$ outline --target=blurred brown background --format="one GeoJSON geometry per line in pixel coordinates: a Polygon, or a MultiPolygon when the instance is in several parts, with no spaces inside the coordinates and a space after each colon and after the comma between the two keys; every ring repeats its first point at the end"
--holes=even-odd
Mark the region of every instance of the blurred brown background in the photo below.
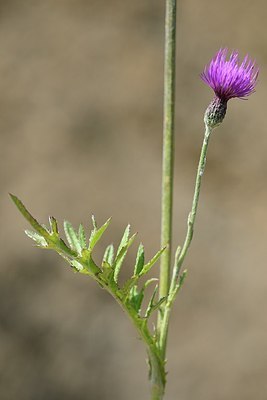
{"type": "MultiPolygon", "coordinates": [[[[164,1],[146,0],[45,0],[1,0],[0,6],[1,239],[0,324],[0,400],[67,400],[148,399],[147,369],[144,359],[144,349],[131,325],[111,298],[91,280],[73,273],[56,254],[35,249],[22,232],[27,225],[8,198],[8,191],[17,194],[40,221],[46,222],[48,215],[89,226],[91,213],[95,214],[100,223],[112,215],[112,224],[99,249],[99,255],[111,240],[116,244],[128,221],[137,230],[149,256],[159,249],[162,120],[164,1]]],[[[181,244],[185,232],[187,215],[191,202],[196,168],[203,132],[203,113],[213,94],[198,77],[203,67],[221,46],[239,49],[243,57],[248,52],[260,64],[261,72],[257,92],[247,101],[231,100],[224,124],[212,136],[193,245],[186,263],[190,273],[173,312],[168,355],[169,369],[166,399],[193,400],[267,399],[267,312],[266,224],[267,182],[266,88],[267,38],[266,30],[267,0],[202,0],[182,0],[178,2],[177,107],[174,241],[181,244]]],[[[123,275],[130,275],[134,256],[132,251],[123,275]]]]}

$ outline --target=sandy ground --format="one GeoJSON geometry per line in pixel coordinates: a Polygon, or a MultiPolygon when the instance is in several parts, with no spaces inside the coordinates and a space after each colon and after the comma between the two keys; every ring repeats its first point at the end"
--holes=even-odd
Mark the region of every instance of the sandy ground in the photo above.
{"type": "MultiPolygon", "coordinates": [[[[17,194],[40,220],[46,222],[48,215],[89,226],[92,212],[101,223],[112,214],[112,224],[97,252],[98,258],[109,241],[117,243],[126,224],[130,222],[151,256],[159,248],[160,206],[164,2],[152,0],[63,0],[1,0],[0,5],[0,88],[1,172],[0,388],[0,400],[123,400],[148,399],[147,371],[143,346],[132,327],[111,298],[92,281],[72,272],[55,254],[35,249],[22,232],[27,226],[8,198],[8,191],[17,194]]],[[[203,113],[212,96],[211,90],[201,82],[198,74],[221,45],[236,49],[257,59],[261,72],[257,92],[247,101],[231,100],[224,125],[214,132],[211,142],[193,245],[186,264],[190,274],[173,312],[168,354],[169,370],[166,400],[200,400],[267,400],[267,315],[266,226],[267,208],[266,64],[267,60],[266,33],[267,1],[231,0],[180,0],[179,4],[177,68],[177,89],[174,239],[177,244],[183,240],[203,131],[203,113]]],[[[129,255],[122,278],[130,275],[135,251],[129,255]]]]}

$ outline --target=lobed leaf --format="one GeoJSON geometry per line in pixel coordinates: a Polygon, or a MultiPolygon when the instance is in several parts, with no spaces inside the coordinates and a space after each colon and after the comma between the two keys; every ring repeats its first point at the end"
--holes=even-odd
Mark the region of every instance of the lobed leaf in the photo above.
{"type": "Polygon", "coordinates": [[[91,218],[92,218],[93,228],[95,230],[97,230],[97,225],[96,220],[94,215],[92,215],[91,218]]]}
{"type": "Polygon", "coordinates": [[[154,304],[150,304],[152,305],[147,309],[146,314],[146,316],[144,317],[149,318],[150,314],[159,308],[161,304],[165,301],[167,297],[165,296],[158,300],[159,301],[154,304]]]}
{"type": "Polygon", "coordinates": [[[171,292],[169,296],[171,301],[173,301],[179,291],[183,285],[188,271],[186,270],[184,270],[181,274],[179,278],[178,282],[175,287],[173,291],[174,292],[171,292]]]}
{"type": "Polygon", "coordinates": [[[113,244],[109,244],[111,245],[108,245],[105,251],[103,258],[103,263],[106,262],[111,266],[113,265],[114,257],[114,248],[113,244]]]}
{"type": "Polygon", "coordinates": [[[137,283],[139,277],[137,276],[132,276],[132,277],[128,279],[125,283],[122,288],[122,291],[125,299],[126,298],[129,296],[131,288],[137,283]]]}
{"type": "Polygon", "coordinates": [[[143,270],[145,259],[144,251],[144,247],[141,242],[138,248],[135,265],[134,270],[134,275],[139,275],[142,270],[143,270]]]}
{"type": "Polygon", "coordinates": [[[81,263],[80,263],[76,260],[73,259],[69,261],[70,264],[73,268],[79,272],[83,270],[84,269],[81,263]]]}
{"type": "Polygon", "coordinates": [[[183,285],[188,272],[189,271],[185,270],[181,273],[178,284],[178,290],[181,289],[181,288],[183,285]]]}
{"type": "Polygon", "coordinates": [[[15,195],[11,194],[10,195],[10,196],[13,201],[18,209],[25,218],[30,224],[39,234],[45,238],[49,238],[49,234],[46,228],[45,228],[31,215],[24,205],[15,195]]]}
{"type": "Polygon", "coordinates": [[[58,226],[57,221],[53,216],[49,216],[49,222],[50,226],[51,234],[55,234],[53,235],[58,236],[59,231],[58,230],[58,226]]]}
{"type": "Polygon", "coordinates": [[[152,311],[151,311],[153,307],[154,303],[154,299],[156,295],[158,289],[158,285],[156,285],[153,292],[147,307],[146,314],[145,313],[145,318],[148,318],[152,311]]]}
{"type": "Polygon", "coordinates": [[[100,239],[105,231],[109,225],[111,221],[111,218],[110,218],[98,229],[97,230],[96,222],[94,216],[92,216],[92,219],[94,228],[91,232],[90,238],[89,241],[89,248],[88,246],[89,251],[92,251],[96,244],[100,239]]]}
{"type": "Polygon", "coordinates": [[[120,250],[120,252],[117,252],[117,255],[114,262],[114,279],[117,284],[118,278],[118,276],[123,262],[129,248],[133,242],[136,236],[136,234],[135,234],[127,241],[124,240],[125,245],[123,247],[119,246],[120,250]]]}
{"type": "Polygon", "coordinates": [[[27,230],[25,230],[26,235],[30,238],[35,241],[37,245],[44,248],[48,246],[48,244],[44,237],[33,231],[27,230]]]}
{"type": "Polygon", "coordinates": [[[44,225],[40,224],[29,212],[21,201],[14,195],[10,194],[10,196],[20,212],[35,230],[37,232],[28,231],[27,229],[26,234],[36,242],[39,246],[43,247],[47,247],[54,250],[69,262],[71,260],[67,257],[76,257],[79,252],[80,248],[79,243],[76,243],[75,236],[77,236],[74,230],[70,224],[71,228],[74,233],[72,239],[69,231],[69,238],[74,249],[68,247],[64,241],[58,235],[58,228],[56,219],[53,217],[49,217],[49,222],[51,231],[44,225]]]}
{"type": "Polygon", "coordinates": [[[167,247],[164,247],[156,253],[154,257],[146,264],[145,264],[143,268],[139,274],[141,276],[147,273],[158,260],[166,248],[167,247]]]}
{"type": "Polygon", "coordinates": [[[101,274],[100,274],[102,278],[104,278],[105,281],[110,284],[113,283],[114,283],[114,270],[110,264],[106,261],[103,261],[102,266],[102,270],[101,274]]]}
{"type": "Polygon", "coordinates": [[[139,293],[137,286],[138,285],[134,285],[131,289],[130,291],[129,302],[134,309],[138,314],[140,313],[141,309],[142,302],[144,298],[144,289],[143,287],[139,293]]]}
{"type": "MultiPolygon", "coordinates": [[[[152,278],[145,282],[145,283],[140,291],[138,291],[138,288],[136,284],[131,287],[129,291],[128,300],[131,305],[139,315],[141,311],[142,301],[143,303],[145,289],[152,283],[156,281],[158,281],[158,279],[154,278],[152,278]]],[[[156,293],[154,289],[155,294],[152,295],[152,303],[156,293]]]]}
{"type": "Polygon", "coordinates": [[[128,224],[125,230],[119,245],[118,248],[116,256],[116,259],[123,248],[124,247],[127,245],[129,239],[130,229],[130,224],[128,224]]]}
{"type": "Polygon", "coordinates": [[[84,228],[82,224],[79,225],[78,233],[78,237],[80,244],[82,248],[82,249],[86,249],[87,246],[86,241],[86,236],[84,228]]]}
{"type": "Polygon", "coordinates": [[[149,279],[145,282],[144,287],[145,288],[147,288],[150,284],[154,282],[158,282],[158,278],[153,278],[149,279]]]}
{"type": "Polygon", "coordinates": [[[79,255],[81,256],[82,252],[82,247],[75,231],[71,223],[67,221],[64,221],[64,229],[67,240],[72,250],[76,251],[78,254],[79,255]]]}
{"type": "Polygon", "coordinates": [[[159,299],[156,303],[154,303],[155,297],[158,289],[158,285],[156,285],[153,292],[149,302],[148,305],[145,316],[145,318],[149,318],[152,312],[159,308],[162,303],[166,300],[166,297],[163,297],[159,299]]]}

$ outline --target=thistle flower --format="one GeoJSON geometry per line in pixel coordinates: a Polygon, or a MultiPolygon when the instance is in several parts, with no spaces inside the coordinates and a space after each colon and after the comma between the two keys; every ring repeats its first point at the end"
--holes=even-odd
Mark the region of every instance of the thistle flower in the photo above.
{"type": "Polygon", "coordinates": [[[207,126],[213,128],[219,125],[222,121],[226,113],[227,105],[228,100],[234,97],[244,99],[254,92],[259,71],[259,69],[247,54],[241,64],[239,61],[239,56],[237,51],[232,52],[228,60],[226,59],[228,51],[225,47],[224,49],[220,49],[216,55],[206,67],[201,75],[201,79],[212,88],[215,94],[215,97],[209,106],[205,114],[204,120],[207,126]]]}

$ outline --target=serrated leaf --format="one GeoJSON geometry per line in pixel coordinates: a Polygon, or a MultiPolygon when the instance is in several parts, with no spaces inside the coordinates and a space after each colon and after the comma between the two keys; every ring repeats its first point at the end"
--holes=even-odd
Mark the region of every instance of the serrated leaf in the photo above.
{"type": "MultiPolygon", "coordinates": [[[[125,297],[123,298],[127,298],[132,288],[137,282],[139,278],[139,276],[133,276],[127,280],[124,285],[122,289],[123,294],[125,297]]],[[[143,290],[145,290],[150,284],[154,282],[158,282],[158,278],[152,278],[148,280],[144,283],[143,290]]]]}
{"type": "Polygon", "coordinates": [[[119,245],[118,248],[117,252],[116,257],[117,258],[123,247],[124,248],[127,244],[129,239],[130,229],[130,224],[128,224],[125,230],[119,245]]]}
{"type": "Polygon", "coordinates": [[[130,291],[134,285],[135,285],[138,280],[138,276],[132,276],[132,277],[128,279],[125,283],[122,288],[122,293],[123,291],[124,298],[127,298],[130,292],[130,291]]]}
{"type": "Polygon", "coordinates": [[[144,287],[145,288],[147,288],[150,284],[154,282],[158,282],[158,278],[153,278],[149,279],[145,282],[144,287]]]}
{"type": "Polygon", "coordinates": [[[80,263],[76,260],[70,260],[70,265],[75,268],[78,272],[82,271],[84,269],[81,263],[80,263]]]}
{"type": "Polygon", "coordinates": [[[113,265],[114,257],[114,248],[113,244],[109,244],[111,245],[108,245],[105,251],[103,258],[103,263],[106,262],[111,266],[113,265]]]}
{"type": "Polygon", "coordinates": [[[93,226],[93,230],[92,228],[89,239],[89,245],[91,241],[91,240],[95,234],[97,230],[97,226],[96,221],[94,215],[91,216],[93,226]]]}
{"type": "Polygon", "coordinates": [[[78,237],[80,244],[82,248],[82,249],[86,249],[87,246],[86,241],[86,236],[84,228],[82,224],[80,224],[79,227],[78,233],[78,237]]]}
{"type": "Polygon", "coordinates": [[[13,201],[19,210],[25,218],[30,224],[40,235],[40,236],[44,237],[47,243],[49,248],[53,248],[56,252],[57,251],[61,256],[63,252],[67,254],[72,257],[72,256],[76,256],[76,252],[69,248],[61,238],[55,237],[55,235],[51,234],[47,228],[47,227],[39,223],[29,212],[20,200],[14,195],[10,194],[10,196],[13,201]]]}
{"type": "Polygon", "coordinates": [[[148,318],[152,311],[152,309],[154,305],[154,299],[156,295],[158,289],[158,285],[156,285],[153,292],[149,302],[147,308],[145,316],[145,318],[148,318]]]}
{"type": "Polygon", "coordinates": [[[187,275],[187,272],[189,271],[185,270],[181,273],[181,274],[179,278],[178,284],[177,287],[178,285],[178,290],[180,290],[184,283],[185,279],[187,275]]]}
{"type": "Polygon", "coordinates": [[[89,241],[89,248],[88,246],[89,251],[92,251],[96,244],[100,239],[105,231],[109,225],[111,221],[111,218],[110,218],[98,229],[97,229],[94,217],[92,217],[93,221],[94,228],[91,232],[90,238],[89,241]]]}
{"type": "Polygon", "coordinates": [[[184,270],[181,274],[179,278],[178,282],[175,287],[173,291],[173,292],[170,293],[170,299],[172,302],[183,285],[188,271],[186,270],[184,270]]]}
{"type": "Polygon", "coordinates": [[[128,241],[124,241],[125,244],[124,247],[121,247],[120,251],[117,255],[114,262],[114,279],[117,284],[118,278],[118,276],[123,262],[129,248],[133,242],[136,236],[136,234],[134,234],[128,241]]]}
{"type": "Polygon", "coordinates": [[[109,283],[114,282],[113,275],[114,277],[114,270],[111,266],[107,261],[103,261],[102,266],[102,271],[100,275],[101,275],[101,277],[109,283]]]}
{"type": "MultiPolygon", "coordinates": [[[[137,313],[140,313],[141,309],[142,301],[143,303],[145,289],[152,283],[159,280],[156,278],[152,278],[145,282],[145,283],[140,291],[138,291],[138,289],[137,285],[132,286],[129,293],[129,300],[132,306],[133,306],[137,313]]],[[[149,303],[148,308],[150,308],[154,307],[154,306],[153,302],[157,291],[157,285],[156,285],[149,303]]]]}
{"type": "Polygon", "coordinates": [[[167,297],[162,297],[157,303],[153,304],[152,303],[149,309],[148,307],[145,317],[148,318],[152,313],[153,312],[159,308],[161,304],[165,301],[167,297]]]}
{"type": "Polygon", "coordinates": [[[140,313],[141,309],[142,302],[144,298],[144,289],[143,287],[139,293],[138,289],[136,284],[135,286],[132,287],[130,292],[129,301],[131,305],[138,314],[140,313]]]}
{"type": "Polygon", "coordinates": [[[145,258],[144,251],[144,247],[141,242],[140,245],[139,244],[136,260],[134,270],[134,275],[139,275],[139,274],[142,270],[144,266],[145,258]]]}
{"type": "Polygon", "coordinates": [[[184,283],[188,271],[186,270],[184,270],[181,274],[179,278],[179,280],[176,287],[176,291],[178,292],[180,290],[184,283]]]}
{"type": "Polygon", "coordinates": [[[57,252],[76,272],[80,272],[85,273],[86,271],[82,265],[82,264],[77,261],[74,259],[67,256],[64,252],[60,252],[60,250],[56,249],[57,252]]]}
{"type": "Polygon", "coordinates": [[[74,229],[70,222],[66,221],[64,221],[64,229],[67,240],[72,250],[76,251],[81,257],[82,249],[82,248],[76,233],[74,230],[74,229]]]}
{"type": "Polygon", "coordinates": [[[167,247],[164,247],[156,253],[154,257],[147,263],[144,266],[142,270],[139,275],[141,276],[147,273],[158,260],[166,248],[167,247]]]}
{"type": "Polygon", "coordinates": [[[53,243],[55,249],[59,254],[62,251],[68,254],[68,256],[75,257],[77,256],[77,251],[75,250],[73,250],[67,246],[63,239],[59,238],[56,243],[53,243]]]}
{"type": "Polygon", "coordinates": [[[101,269],[97,266],[88,250],[83,250],[82,253],[82,257],[79,258],[79,262],[83,265],[83,267],[87,269],[90,273],[94,275],[99,275],[97,274],[101,273],[101,269]]]}
{"type": "MultiPolygon", "coordinates": [[[[158,288],[158,283],[155,287],[149,302],[147,308],[145,315],[145,318],[149,318],[152,312],[159,308],[161,304],[165,301],[167,297],[164,297],[160,298],[155,304],[154,302],[158,288]]],[[[146,287],[150,284],[156,280],[158,281],[158,279],[152,278],[146,282],[145,287],[146,287]]]]}
{"type": "Polygon", "coordinates": [[[97,225],[96,220],[94,215],[92,215],[92,218],[91,216],[94,230],[97,230],[97,225]]]}
{"type": "Polygon", "coordinates": [[[48,244],[44,237],[33,231],[25,230],[26,235],[30,238],[35,241],[37,245],[43,247],[47,247],[48,245],[48,244]]]}
{"type": "Polygon", "coordinates": [[[49,222],[50,226],[51,234],[55,234],[57,236],[59,232],[58,230],[58,226],[57,221],[53,216],[49,216],[49,222]]]}
{"type": "Polygon", "coordinates": [[[48,230],[44,228],[29,212],[21,201],[15,195],[11,194],[10,195],[10,196],[13,201],[18,209],[25,218],[36,231],[45,238],[48,238],[49,236],[48,230]]]}

